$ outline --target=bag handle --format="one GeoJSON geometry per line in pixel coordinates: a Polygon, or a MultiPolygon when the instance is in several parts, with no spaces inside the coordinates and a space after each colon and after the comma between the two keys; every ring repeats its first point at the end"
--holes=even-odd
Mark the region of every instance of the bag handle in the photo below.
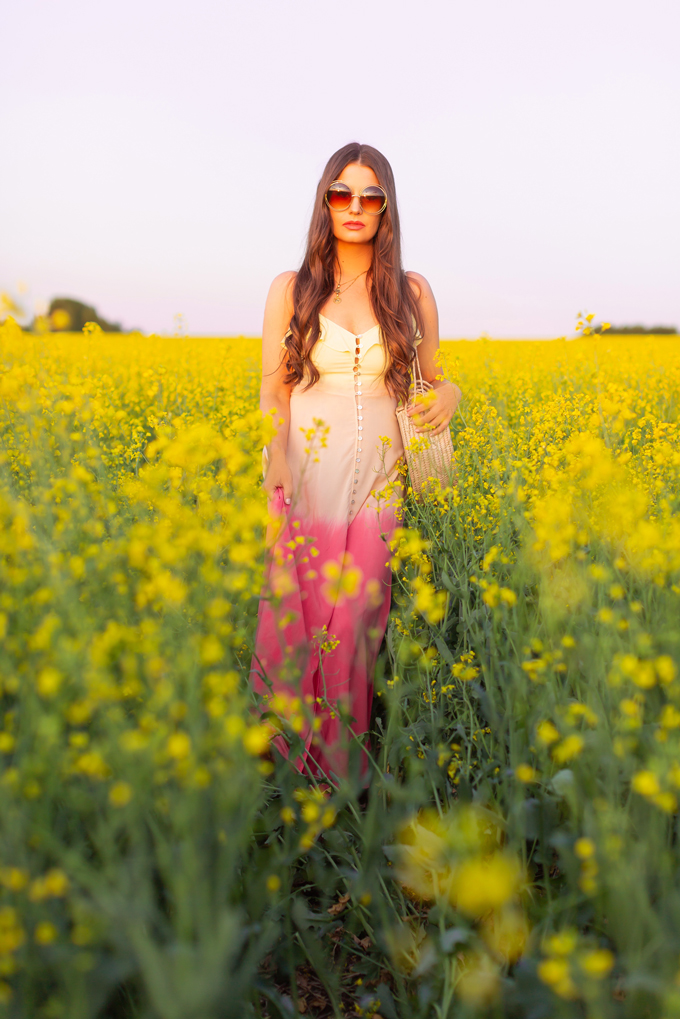
{"type": "Polygon", "coordinates": [[[433,387],[427,382],[423,378],[419,360],[417,346],[414,346],[414,356],[411,363],[412,385],[412,394],[408,403],[412,406],[416,403],[418,396],[426,392],[433,387]]]}
{"type": "MultiPolygon", "coordinates": [[[[433,388],[432,384],[424,380],[421,369],[418,354],[417,344],[414,348],[414,356],[411,363],[412,383],[412,395],[409,400],[410,405],[415,404],[418,393],[425,393],[433,388]]],[[[445,381],[449,384],[451,384],[449,380],[444,376],[445,381]]]]}

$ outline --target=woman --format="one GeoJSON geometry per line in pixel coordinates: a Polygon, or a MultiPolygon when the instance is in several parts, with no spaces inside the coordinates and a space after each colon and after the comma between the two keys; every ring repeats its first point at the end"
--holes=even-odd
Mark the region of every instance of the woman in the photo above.
{"type": "MultiPolygon", "coordinates": [[[[371,146],[349,143],[330,157],[318,186],[304,259],[299,272],[284,272],[273,281],[266,304],[263,332],[263,370],[260,409],[271,414],[277,430],[267,449],[264,486],[279,524],[268,575],[274,600],[261,600],[252,677],[257,692],[276,695],[272,706],[281,714],[287,710],[306,747],[297,767],[309,765],[313,773],[347,773],[347,748],[342,715],[349,719],[352,733],[363,736],[368,730],[372,700],[372,678],[390,607],[389,541],[396,523],[397,468],[403,449],[395,411],[399,400],[407,400],[412,359],[417,344],[422,374],[435,388],[433,402],[413,408],[419,430],[435,435],[447,428],[462,395],[456,386],[437,379],[438,317],[433,293],[424,277],[401,268],[400,229],[392,169],[384,156],[371,146]],[[309,706],[304,720],[295,696],[309,706]]],[[[285,754],[283,739],[276,743],[285,754]]]]}

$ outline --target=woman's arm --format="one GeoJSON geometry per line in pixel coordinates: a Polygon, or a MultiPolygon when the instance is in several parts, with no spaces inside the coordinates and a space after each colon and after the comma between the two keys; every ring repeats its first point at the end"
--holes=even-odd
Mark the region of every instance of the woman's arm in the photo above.
{"type": "Polygon", "coordinates": [[[416,431],[435,435],[441,433],[446,429],[462,398],[462,393],[458,386],[450,382],[437,378],[442,372],[440,360],[438,311],[432,290],[426,279],[418,273],[407,272],[417,300],[423,324],[423,336],[418,348],[418,356],[423,378],[434,386],[433,393],[407,410],[409,416],[415,416],[416,431]]]}
{"type": "Polygon", "coordinates": [[[285,272],[275,278],[270,288],[265,307],[262,340],[262,380],[260,392],[260,408],[264,416],[274,411],[272,418],[277,430],[268,447],[269,460],[264,483],[268,498],[272,498],[277,488],[282,488],[286,504],[290,504],[292,492],[292,476],[286,460],[286,455],[290,418],[290,386],[283,381],[286,374],[284,352],[281,341],[287,330],[293,313],[292,286],[296,272],[285,272]]]}

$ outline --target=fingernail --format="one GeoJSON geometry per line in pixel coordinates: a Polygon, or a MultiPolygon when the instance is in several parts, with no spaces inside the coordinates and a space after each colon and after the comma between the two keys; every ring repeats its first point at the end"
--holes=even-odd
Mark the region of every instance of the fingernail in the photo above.
{"type": "Polygon", "coordinates": [[[291,501],[290,498],[286,498],[285,501],[286,505],[289,505],[291,501]]]}

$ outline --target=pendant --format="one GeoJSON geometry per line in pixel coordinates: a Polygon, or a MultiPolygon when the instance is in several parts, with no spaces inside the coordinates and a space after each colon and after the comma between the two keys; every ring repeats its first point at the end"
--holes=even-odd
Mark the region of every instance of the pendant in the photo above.
{"type": "Polygon", "coordinates": [[[339,296],[335,296],[334,299],[334,303],[341,303],[341,297],[339,296]]]}

